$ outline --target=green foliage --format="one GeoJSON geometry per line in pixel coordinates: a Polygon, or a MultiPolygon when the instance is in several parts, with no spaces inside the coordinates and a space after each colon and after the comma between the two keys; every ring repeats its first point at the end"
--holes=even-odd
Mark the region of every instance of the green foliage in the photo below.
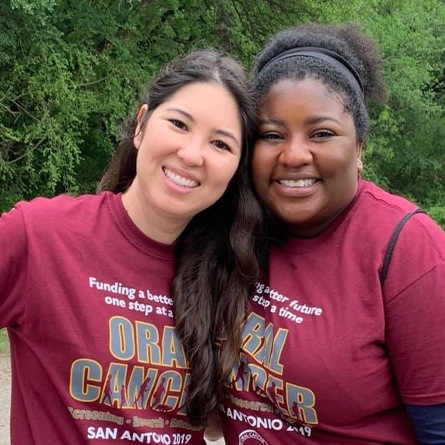
{"type": "Polygon", "coordinates": [[[11,0],[11,9],[20,11],[25,14],[33,17],[33,19],[39,21],[40,23],[44,23],[47,17],[52,11],[56,4],[56,0],[11,0]]]}
{"type": "Polygon", "coordinates": [[[360,24],[363,30],[376,39],[386,62],[385,70],[390,95],[388,105],[384,107],[373,106],[372,114],[373,130],[365,148],[365,176],[383,185],[392,191],[414,199],[426,208],[432,202],[444,202],[445,198],[445,94],[444,62],[445,58],[445,3],[439,0],[358,0],[347,2],[333,0],[327,8],[326,2],[318,1],[318,12],[317,21],[332,23],[353,22],[360,24]]]}
{"type": "Polygon", "coordinates": [[[9,351],[9,340],[6,329],[0,329],[0,354],[4,353],[8,351],[9,351]]]}
{"type": "Polygon", "coordinates": [[[433,0],[421,2],[411,1],[391,1],[379,2],[379,8],[374,8],[374,16],[370,15],[366,22],[366,27],[379,41],[387,64],[386,68],[390,97],[389,101],[391,117],[395,124],[391,131],[387,131],[382,121],[376,120],[374,133],[386,137],[386,144],[382,144],[382,149],[390,148],[394,156],[373,159],[380,176],[386,177],[391,188],[406,195],[414,195],[422,204],[445,195],[445,115],[443,105],[439,102],[434,90],[439,81],[438,75],[443,69],[443,62],[445,58],[445,6],[442,2],[433,0]]]}
{"type": "Polygon", "coordinates": [[[272,0],[123,0],[5,0],[0,3],[0,191],[0,211],[8,208],[18,200],[68,191],[72,193],[93,192],[119,138],[119,128],[123,118],[134,113],[141,93],[160,65],[191,49],[210,45],[223,49],[235,56],[248,67],[268,36],[286,26],[309,21],[330,23],[355,22],[377,40],[385,59],[390,99],[386,106],[373,106],[371,114],[373,130],[365,148],[365,176],[394,191],[410,197],[443,220],[441,210],[445,201],[445,3],[440,0],[359,0],[343,1],[303,0],[288,2],[272,0]]]}
{"type": "MultiPolygon", "coordinates": [[[[35,22],[34,17],[38,10],[30,3],[22,1],[14,4],[22,7],[9,8],[5,3],[1,7],[0,16],[6,50],[0,60],[1,92],[0,136],[0,183],[2,190],[10,189],[9,197],[2,194],[1,207],[6,208],[18,197],[29,198],[38,194],[50,195],[62,191],[78,192],[94,190],[94,184],[107,162],[118,137],[119,122],[132,110],[143,88],[158,65],[185,51],[190,36],[186,36],[183,44],[175,29],[186,30],[184,18],[178,7],[178,2],[159,2],[159,6],[149,7],[142,2],[133,2],[130,6],[124,1],[109,2],[61,1],[45,21],[35,22]],[[173,23],[165,19],[171,14],[178,19],[173,23]]],[[[41,14],[51,2],[41,2],[41,14]]],[[[190,22],[189,35],[195,24],[190,22]]]]}
{"type": "Polygon", "coordinates": [[[435,205],[429,206],[425,206],[425,209],[430,216],[445,230],[445,203],[442,203],[442,205],[437,204],[435,205]]]}
{"type": "Polygon", "coordinates": [[[277,0],[229,0],[223,1],[213,0],[212,4],[215,9],[219,23],[217,29],[218,34],[225,38],[221,41],[226,42],[224,48],[233,54],[237,55],[246,66],[250,65],[255,55],[261,48],[267,37],[280,30],[298,23],[310,21],[314,16],[315,8],[310,1],[293,1],[285,2],[277,0]]]}
{"type": "Polygon", "coordinates": [[[12,0],[0,3],[0,189],[0,209],[6,209],[19,199],[29,199],[36,195],[51,195],[61,192],[92,192],[119,138],[119,126],[124,117],[133,113],[141,93],[152,75],[160,65],[191,49],[210,45],[224,49],[247,62],[259,47],[258,43],[272,27],[281,23],[278,11],[290,20],[291,10],[277,2],[244,0],[196,2],[192,0],[116,0],[112,2],[101,0],[92,1],[86,0],[12,0]],[[251,13],[257,8],[257,19],[251,13]],[[248,25],[248,33],[244,33],[244,27],[248,25]]]}

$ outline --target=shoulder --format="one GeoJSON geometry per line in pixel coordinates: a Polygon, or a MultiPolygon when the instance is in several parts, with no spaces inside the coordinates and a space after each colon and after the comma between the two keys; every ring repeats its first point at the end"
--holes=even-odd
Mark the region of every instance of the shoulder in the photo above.
{"type": "Polygon", "coordinates": [[[378,217],[383,222],[390,222],[397,221],[405,214],[417,208],[418,206],[404,197],[390,193],[371,182],[361,180],[359,186],[358,201],[360,212],[373,221],[375,221],[378,217]]]}
{"type": "MultiPolygon", "coordinates": [[[[371,182],[361,181],[360,191],[354,211],[355,215],[363,226],[363,233],[368,232],[376,232],[389,237],[404,216],[418,208],[416,204],[403,197],[387,192],[371,182]]],[[[410,218],[401,231],[404,235],[425,238],[439,244],[445,242],[445,235],[443,231],[434,220],[424,213],[417,213],[410,218]]]]}
{"type": "MultiPolygon", "coordinates": [[[[389,270],[385,286],[388,296],[397,295],[417,282],[421,285],[427,282],[427,278],[443,285],[443,270],[445,262],[445,233],[437,223],[425,213],[416,213],[407,220],[400,229],[394,243],[393,253],[390,261],[389,270]]],[[[410,212],[419,207],[403,197],[391,194],[370,183],[365,183],[362,192],[359,212],[362,217],[360,221],[363,235],[374,243],[381,243],[383,254],[387,251],[390,239],[401,220],[410,212]]]]}
{"type": "MultiPolygon", "coordinates": [[[[381,268],[392,236],[397,226],[403,217],[419,207],[405,198],[387,192],[370,182],[361,181],[357,196],[342,225],[343,229],[341,243],[353,246],[354,251],[361,255],[363,260],[373,258],[381,268]]],[[[395,242],[390,264],[387,284],[392,282],[391,276],[400,281],[394,287],[400,290],[400,285],[416,279],[431,270],[445,261],[445,232],[426,213],[418,213],[409,218],[401,229],[395,242]],[[399,272],[398,276],[393,275],[395,271],[399,272]],[[402,275],[406,275],[402,281],[402,275]]]]}
{"type": "Polygon", "coordinates": [[[105,192],[99,195],[86,194],[78,196],[73,196],[66,194],[59,195],[52,198],[37,197],[30,201],[22,201],[16,204],[15,208],[20,210],[24,214],[26,219],[30,217],[35,218],[63,217],[74,216],[77,218],[82,217],[90,211],[98,210],[109,198],[110,192],[105,192]]]}
{"type": "Polygon", "coordinates": [[[94,223],[105,212],[109,213],[110,204],[114,195],[109,192],[105,192],[98,195],[91,195],[87,194],[78,196],[77,197],[65,194],[57,196],[53,198],[45,198],[39,197],[29,201],[18,202],[11,212],[18,211],[21,215],[25,226],[28,230],[35,231],[39,230],[43,231],[55,230],[58,228],[67,229],[72,227],[89,225],[94,223]]]}

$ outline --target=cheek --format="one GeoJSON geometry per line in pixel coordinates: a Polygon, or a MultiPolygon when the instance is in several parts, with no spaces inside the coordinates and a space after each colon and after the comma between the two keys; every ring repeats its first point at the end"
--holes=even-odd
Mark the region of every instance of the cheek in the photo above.
{"type": "Polygon", "coordinates": [[[215,163],[215,167],[214,172],[215,173],[214,178],[218,178],[218,183],[226,188],[236,173],[239,167],[240,159],[237,159],[222,165],[221,162],[215,163]]]}
{"type": "Polygon", "coordinates": [[[275,157],[271,155],[268,151],[259,148],[254,151],[251,168],[252,170],[253,183],[257,193],[262,200],[267,201],[270,191],[271,180],[273,175],[273,171],[275,163],[275,157]]]}
{"type": "Polygon", "coordinates": [[[255,147],[252,158],[252,162],[251,166],[253,178],[255,183],[260,182],[265,179],[270,163],[268,159],[264,150],[259,147],[255,147]]]}
{"type": "Polygon", "coordinates": [[[336,150],[326,151],[316,160],[319,167],[326,179],[330,178],[336,178],[339,176],[349,175],[350,171],[356,171],[357,160],[356,155],[354,150],[350,149],[345,150],[344,147],[336,150]]]}
{"type": "Polygon", "coordinates": [[[270,189],[269,191],[269,185],[270,181],[268,180],[268,176],[263,167],[259,164],[257,164],[256,167],[252,167],[253,184],[254,188],[260,199],[267,203],[269,196],[270,189]]]}

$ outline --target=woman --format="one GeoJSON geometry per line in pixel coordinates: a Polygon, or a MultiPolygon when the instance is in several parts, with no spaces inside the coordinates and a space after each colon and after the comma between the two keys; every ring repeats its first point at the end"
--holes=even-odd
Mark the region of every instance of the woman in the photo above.
{"type": "Polygon", "coordinates": [[[399,221],[416,206],[404,199],[388,193],[361,178],[363,142],[370,129],[367,105],[371,99],[385,99],[381,60],[372,41],[351,25],[336,26],[308,25],[286,30],[272,37],[258,58],[253,73],[253,86],[260,109],[260,123],[252,161],[255,189],[271,216],[271,237],[268,270],[256,286],[243,332],[239,366],[230,375],[223,410],[223,428],[227,443],[296,444],[386,444],[445,443],[445,354],[443,339],[445,320],[445,234],[426,214],[415,214],[404,225],[396,242],[385,280],[380,276],[390,237],[399,221]]]}
{"type": "Polygon", "coordinates": [[[258,209],[249,188],[247,147],[254,116],[243,70],[236,62],[211,50],[193,52],[165,68],[154,81],[101,183],[102,193],[74,198],[66,195],[19,204],[0,218],[0,326],[8,328],[11,343],[12,377],[11,444],[55,444],[118,443],[130,442],[202,444],[205,421],[216,405],[212,320],[216,297],[227,289],[235,290],[241,300],[251,285],[257,269],[253,253],[253,234],[260,222],[258,209]]]}

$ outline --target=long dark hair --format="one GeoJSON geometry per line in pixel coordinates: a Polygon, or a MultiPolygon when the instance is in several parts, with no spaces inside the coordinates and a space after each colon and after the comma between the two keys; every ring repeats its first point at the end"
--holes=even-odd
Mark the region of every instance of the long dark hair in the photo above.
{"type": "MultiPolygon", "coordinates": [[[[205,425],[208,415],[216,408],[220,391],[237,359],[242,326],[249,294],[257,277],[259,269],[256,253],[258,244],[257,236],[262,226],[262,215],[260,207],[252,191],[250,171],[250,151],[256,120],[256,115],[243,68],[236,61],[212,49],[193,52],[168,65],[153,81],[142,103],[149,103],[149,112],[164,102],[183,86],[196,82],[210,82],[222,85],[229,91],[237,102],[243,129],[243,148],[239,166],[222,197],[213,205],[195,216],[178,239],[177,250],[177,270],[172,286],[177,333],[183,345],[190,369],[190,377],[186,405],[191,424],[205,425]],[[215,353],[215,342],[223,333],[225,337],[219,353],[215,353]]],[[[135,118],[126,125],[126,133],[99,185],[98,191],[109,190],[115,192],[124,192],[131,184],[136,174],[136,162],[137,152],[132,141],[137,123],[135,118]]]]}

